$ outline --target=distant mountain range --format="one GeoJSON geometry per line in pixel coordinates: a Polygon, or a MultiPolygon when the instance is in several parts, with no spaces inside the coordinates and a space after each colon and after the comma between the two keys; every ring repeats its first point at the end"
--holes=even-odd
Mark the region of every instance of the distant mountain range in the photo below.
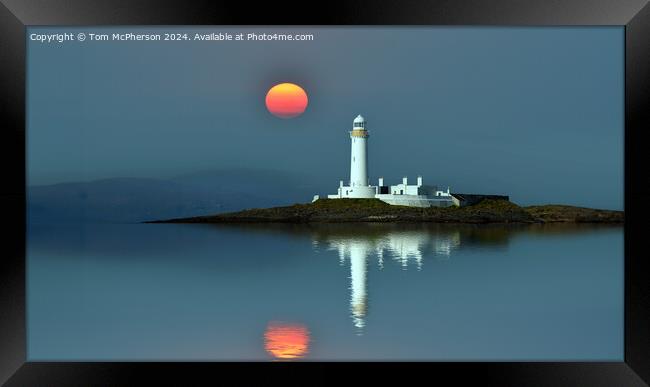
{"type": "Polygon", "coordinates": [[[114,178],[85,182],[69,182],[50,185],[28,186],[27,198],[28,221],[38,223],[101,222],[128,223],[159,219],[186,217],[235,211],[252,208],[286,205],[301,202],[309,202],[318,189],[313,183],[306,181],[305,177],[274,171],[238,169],[236,170],[216,170],[184,175],[169,179],[129,178],[114,178]]]}

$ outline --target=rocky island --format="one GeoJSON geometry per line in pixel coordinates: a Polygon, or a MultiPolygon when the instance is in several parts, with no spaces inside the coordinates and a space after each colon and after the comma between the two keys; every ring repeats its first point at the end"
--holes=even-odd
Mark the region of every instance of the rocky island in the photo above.
{"type": "Polygon", "coordinates": [[[368,176],[367,144],[369,137],[366,119],[359,114],[353,121],[352,129],[349,133],[351,143],[350,166],[350,176],[347,185],[340,179],[336,194],[329,194],[324,198],[315,194],[311,203],[298,204],[269,208],[256,208],[235,212],[193,217],[151,221],[146,223],[342,223],[360,222],[373,223],[460,223],[468,224],[507,223],[525,224],[568,223],[598,223],[623,224],[624,212],[562,205],[547,205],[522,207],[510,201],[507,195],[452,193],[449,187],[445,190],[433,185],[424,184],[423,177],[419,174],[415,184],[409,184],[407,175],[403,177],[400,184],[387,184],[383,177],[379,177],[376,185],[371,185],[368,176]]]}
{"type": "Polygon", "coordinates": [[[486,199],[475,204],[461,207],[413,207],[388,204],[378,199],[320,199],[311,203],[260,209],[249,209],[236,212],[194,217],[151,221],[145,223],[344,223],[353,222],[458,223],[480,224],[487,223],[624,223],[624,211],[603,210],[563,205],[548,205],[521,207],[509,201],[486,199]]]}

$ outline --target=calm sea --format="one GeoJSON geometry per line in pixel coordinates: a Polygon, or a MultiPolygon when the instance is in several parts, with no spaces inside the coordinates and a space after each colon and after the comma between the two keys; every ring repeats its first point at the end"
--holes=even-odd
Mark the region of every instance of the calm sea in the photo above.
{"type": "Polygon", "coordinates": [[[297,225],[86,224],[82,225],[29,225],[27,259],[28,359],[32,361],[193,360],[333,360],[466,361],[623,360],[623,228],[608,226],[495,226],[371,224],[297,225]]]}

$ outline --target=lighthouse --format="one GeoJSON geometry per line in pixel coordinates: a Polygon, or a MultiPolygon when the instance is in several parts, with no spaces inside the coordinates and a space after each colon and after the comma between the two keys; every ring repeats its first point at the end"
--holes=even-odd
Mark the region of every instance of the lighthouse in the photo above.
{"type": "Polygon", "coordinates": [[[368,132],[365,127],[366,123],[364,119],[360,114],[353,120],[353,128],[350,132],[351,144],[350,185],[351,187],[362,186],[368,186],[367,161],[367,140],[369,136],[368,132]]]}
{"type": "Polygon", "coordinates": [[[350,176],[348,197],[353,198],[374,198],[376,191],[375,187],[369,185],[367,166],[367,142],[369,134],[366,128],[366,122],[362,115],[358,115],[353,122],[353,127],[350,133],[351,145],[350,168],[350,176]]]}
{"type": "MultiPolygon", "coordinates": [[[[437,186],[425,185],[421,175],[417,177],[417,184],[408,184],[408,177],[402,177],[402,184],[392,185],[385,185],[383,176],[378,178],[378,185],[370,185],[368,177],[368,155],[367,151],[369,134],[367,128],[367,123],[363,116],[359,115],[353,120],[353,127],[349,132],[351,144],[350,165],[350,177],[348,185],[344,185],[344,181],[340,179],[337,194],[327,195],[327,199],[362,198],[375,198],[392,205],[397,205],[419,207],[447,207],[456,205],[449,189],[445,191],[439,190],[437,186]]],[[[399,151],[393,159],[406,158],[410,156],[399,151]]],[[[312,203],[320,199],[320,195],[314,195],[312,203]]]]}

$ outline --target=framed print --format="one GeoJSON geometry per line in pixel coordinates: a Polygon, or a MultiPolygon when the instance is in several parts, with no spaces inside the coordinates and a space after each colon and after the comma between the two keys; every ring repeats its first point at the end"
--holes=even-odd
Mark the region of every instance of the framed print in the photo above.
{"type": "Polygon", "coordinates": [[[534,1],[331,2],[306,5],[155,1],[3,1],[0,8],[5,176],[1,195],[6,222],[2,276],[2,380],[7,386],[132,385],[160,379],[160,384],[181,385],[281,381],[293,372],[337,384],[340,371],[356,382],[378,371],[392,375],[442,375],[458,382],[502,386],[612,385],[643,386],[650,380],[647,264],[643,250],[648,195],[643,134],[648,125],[650,7],[644,2],[568,1],[560,4],[534,1]]]}

